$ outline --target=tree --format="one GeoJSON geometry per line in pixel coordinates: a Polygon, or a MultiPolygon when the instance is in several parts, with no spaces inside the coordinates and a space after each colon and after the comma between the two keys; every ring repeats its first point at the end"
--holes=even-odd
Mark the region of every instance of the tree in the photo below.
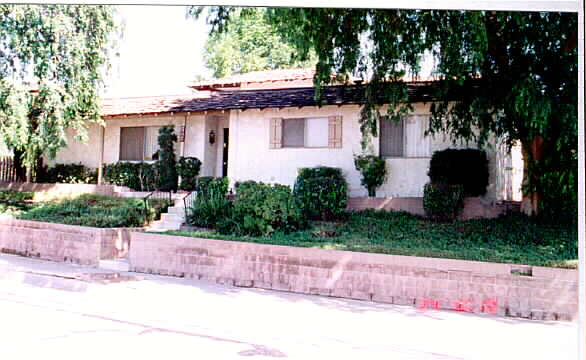
{"type": "Polygon", "coordinates": [[[174,145],[178,139],[172,126],[164,126],[159,129],[158,141],[159,149],[159,158],[156,164],[160,181],[159,190],[166,191],[176,191],[178,186],[178,181],[177,164],[174,149],[174,145]]]}
{"type": "Polygon", "coordinates": [[[224,31],[211,33],[205,45],[204,59],[208,68],[213,71],[213,76],[217,78],[254,71],[306,67],[315,65],[315,55],[310,51],[305,59],[297,57],[297,52],[293,46],[284,41],[273,26],[266,21],[266,10],[262,8],[251,8],[244,12],[240,9],[235,10],[233,22],[224,31]]]}
{"type": "Polygon", "coordinates": [[[17,154],[22,154],[20,159],[26,168],[26,180],[30,182],[39,156],[46,155],[53,159],[58,150],[66,145],[66,128],[76,129],[77,137],[84,141],[87,137],[87,121],[100,121],[99,114],[98,89],[102,84],[101,75],[108,63],[108,52],[112,34],[116,28],[113,19],[114,8],[107,6],[68,5],[2,5],[0,7],[0,134],[7,146],[17,154]]]}
{"type": "MultiPolygon", "coordinates": [[[[338,79],[344,79],[349,74],[368,80],[360,122],[364,137],[363,146],[367,146],[369,136],[377,134],[378,119],[396,120],[409,111],[407,86],[402,80],[406,74],[418,75],[423,55],[427,52],[433,56],[435,63],[433,73],[440,81],[436,95],[439,100],[429,105],[433,115],[428,134],[447,131],[455,141],[476,141],[480,146],[486,144],[491,135],[501,138],[510,146],[517,140],[522,144],[525,164],[523,210],[535,216],[544,207],[552,212],[570,205],[575,211],[577,203],[577,15],[569,13],[548,13],[473,11],[431,11],[409,10],[272,8],[267,10],[267,19],[289,43],[294,44],[302,56],[314,49],[317,54],[316,97],[321,97],[321,88],[333,82],[330,74],[335,73],[338,79]],[[379,106],[384,103],[390,104],[388,112],[381,114],[379,106]],[[451,97],[455,93],[460,94],[456,101],[451,97]]],[[[237,14],[232,7],[215,8],[209,21],[213,26],[212,31],[222,32],[237,14]]]]}

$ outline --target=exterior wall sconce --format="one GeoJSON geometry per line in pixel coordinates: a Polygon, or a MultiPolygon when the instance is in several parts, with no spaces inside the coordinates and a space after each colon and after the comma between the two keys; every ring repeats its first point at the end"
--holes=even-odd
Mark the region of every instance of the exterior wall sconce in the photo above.
{"type": "Polygon", "coordinates": [[[209,134],[209,143],[213,145],[215,143],[216,139],[216,135],[214,130],[211,130],[209,134]]]}

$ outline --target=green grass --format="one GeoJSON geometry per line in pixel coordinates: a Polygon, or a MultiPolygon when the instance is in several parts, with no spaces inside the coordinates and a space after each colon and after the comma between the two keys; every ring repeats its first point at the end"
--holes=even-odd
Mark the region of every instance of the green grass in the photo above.
{"type": "Polygon", "coordinates": [[[104,228],[121,227],[141,227],[146,225],[149,221],[158,217],[161,212],[165,210],[168,205],[166,201],[157,199],[149,200],[149,208],[146,214],[144,200],[140,198],[120,198],[89,194],[72,196],[33,197],[32,193],[25,195],[17,192],[3,191],[0,194],[0,215],[7,216],[12,216],[19,219],[104,228]],[[35,201],[31,201],[34,197],[35,201]]]}
{"type": "Polygon", "coordinates": [[[173,232],[168,234],[291,246],[417,256],[545,266],[575,268],[577,264],[577,227],[572,225],[552,224],[543,224],[519,214],[512,214],[496,219],[486,219],[440,223],[434,222],[404,213],[390,212],[365,211],[358,213],[351,213],[346,221],[338,222],[314,222],[310,229],[288,234],[277,233],[269,237],[248,237],[219,235],[213,232],[173,232]]]}

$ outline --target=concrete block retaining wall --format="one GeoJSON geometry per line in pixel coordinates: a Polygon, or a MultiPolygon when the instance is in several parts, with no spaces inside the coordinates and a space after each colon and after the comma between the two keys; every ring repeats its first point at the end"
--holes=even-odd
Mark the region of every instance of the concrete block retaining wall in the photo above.
{"type": "Polygon", "coordinates": [[[106,229],[58,224],[7,218],[2,218],[0,222],[0,252],[15,254],[55,261],[95,266],[99,264],[100,259],[112,259],[125,256],[128,252],[129,242],[129,229],[106,229]]]}
{"type": "Polygon", "coordinates": [[[56,184],[34,183],[20,183],[16,182],[10,183],[4,182],[0,182],[0,190],[8,190],[34,192],[47,192],[65,194],[96,194],[108,196],[115,196],[115,186],[113,185],[80,184],[56,184]]]}
{"type": "Polygon", "coordinates": [[[245,287],[252,287],[364,300],[404,305],[437,307],[441,309],[458,309],[462,311],[495,313],[499,315],[538,319],[574,320],[577,315],[578,307],[578,272],[574,270],[455,260],[337,251],[279,246],[133,232],[132,231],[129,258],[131,271],[192,278],[245,287]]]}

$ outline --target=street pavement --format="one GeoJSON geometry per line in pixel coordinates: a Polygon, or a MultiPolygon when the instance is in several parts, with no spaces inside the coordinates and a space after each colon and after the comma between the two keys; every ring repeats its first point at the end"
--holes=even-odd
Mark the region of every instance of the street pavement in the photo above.
{"type": "Polygon", "coordinates": [[[202,281],[132,273],[116,273],[111,271],[0,254],[0,359],[165,359],[385,359],[466,360],[577,359],[578,327],[576,322],[550,322],[505,318],[495,316],[431,310],[423,311],[411,307],[218,285],[202,281]]]}

